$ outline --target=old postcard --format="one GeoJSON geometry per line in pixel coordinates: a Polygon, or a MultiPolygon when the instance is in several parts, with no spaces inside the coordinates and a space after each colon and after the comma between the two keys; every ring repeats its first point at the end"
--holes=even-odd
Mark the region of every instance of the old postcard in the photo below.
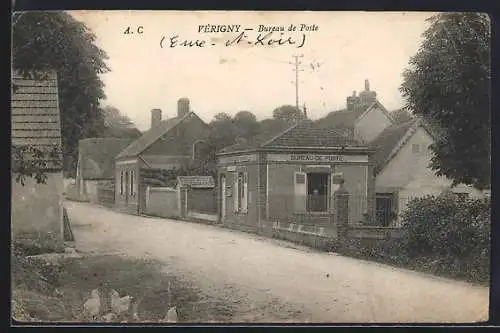
{"type": "Polygon", "coordinates": [[[16,12],[12,18],[13,41],[11,86],[12,166],[12,324],[20,325],[34,323],[155,323],[167,325],[246,323],[400,324],[417,323],[475,323],[489,320],[491,171],[490,92],[490,17],[480,13],[375,12],[94,11],[65,12],[16,12]]]}

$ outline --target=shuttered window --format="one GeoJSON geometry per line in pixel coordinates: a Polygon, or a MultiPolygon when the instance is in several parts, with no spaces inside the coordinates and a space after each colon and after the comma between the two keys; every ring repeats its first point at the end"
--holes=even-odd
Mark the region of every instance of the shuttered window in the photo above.
{"type": "Polygon", "coordinates": [[[234,212],[241,213],[246,213],[248,210],[248,172],[233,172],[234,180],[234,212]]]}
{"type": "Polygon", "coordinates": [[[306,213],[307,193],[307,174],[302,172],[294,172],[294,209],[295,213],[306,213]]]}
{"type": "Polygon", "coordinates": [[[135,192],[134,194],[134,180],[135,174],[134,170],[131,170],[130,173],[130,192],[129,192],[131,196],[134,196],[135,192]]]}
{"type": "Polygon", "coordinates": [[[124,191],[124,173],[122,170],[120,173],[120,194],[123,195],[124,191]]]}

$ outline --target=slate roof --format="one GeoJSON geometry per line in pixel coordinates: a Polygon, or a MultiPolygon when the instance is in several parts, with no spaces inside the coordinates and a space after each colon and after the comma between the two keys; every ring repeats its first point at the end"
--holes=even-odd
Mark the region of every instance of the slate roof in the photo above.
{"type": "Polygon", "coordinates": [[[27,146],[44,152],[59,151],[59,153],[51,156],[47,155],[43,158],[47,163],[46,168],[62,170],[61,139],[61,126],[58,91],[57,76],[56,71],[50,71],[45,73],[43,78],[33,79],[25,78],[17,72],[12,73],[11,84],[12,91],[11,100],[11,146],[16,147],[27,146]]]}
{"type": "Polygon", "coordinates": [[[114,179],[114,175],[115,157],[134,140],[132,139],[110,138],[88,138],[79,141],[79,161],[83,179],[87,180],[108,179],[114,179]]]}
{"type": "Polygon", "coordinates": [[[391,154],[407,133],[413,127],[417,124],[417,120],[412,120],[402,124],[394,124],[389,126],[383,131],[372,141],[370,145],[375,151],[373,158],[374,163],[375,167],[374,170],[375,174],[378,174],[386,164],[391,156],[391,154]]]}
{"type": "Polygon", "coordinates": [[[252,139],[245,143],[239,143],[221,150],[221,153],[233,152],[251,149],[264,148],[273,148],[277,149],[286,148],[321,148],[347,146],[366,147],[359,142],[355,140],[351,136],[344,133],[333,128],[321,128],[314,122],[310,120],[304,120],[297,124],[276,135],[264,135],[258,138],[252,139]]]}
{"type": "Polygon", "coordinates": [[[215,182],[213,177],[211,176],[178,176],[177,179],[177,184],[180,186],[188,186],[194,188],[214,188],[215,186],[215,182]]]}
{"type": "Polygon", "coordinates": [[[116,158],[131,157],[137,156],[154,143],[161,137],[179,124],[186,119],[190,118],[194,113],[189,111],[187,114],[181,117],[176,117],[161,121],[158,125],[154,127],[147,131],[140,137],[134,141],[121,152],[116,158]]]}

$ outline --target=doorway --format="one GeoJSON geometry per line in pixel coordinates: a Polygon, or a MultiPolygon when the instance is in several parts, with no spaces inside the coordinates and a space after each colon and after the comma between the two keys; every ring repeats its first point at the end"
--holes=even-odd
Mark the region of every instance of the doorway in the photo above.
{"type": "Polygon", "coordinates": [[[326,212],[328,209],[328,185],[329,173],[307,173],[307,211],[312,212],[326,212]]]}
{"type": "Polygon", "coordinates": [[[124,188],[125,194],[125,206],[128,206],[129,196],[129,171],[126,171],[125,174],[125,190],[124,188]]]}

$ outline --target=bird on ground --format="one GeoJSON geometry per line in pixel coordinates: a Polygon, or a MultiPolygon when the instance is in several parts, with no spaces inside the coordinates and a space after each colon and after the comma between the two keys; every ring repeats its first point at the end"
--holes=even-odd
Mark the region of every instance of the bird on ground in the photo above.
{"type": "Polygon", "coordinates": [[[100,294],[99,293],[98,289],[93,289],[90,294],[90,298],[85,302],[83,306],[84,310],[84,315],[93,319],[96,319],[99,314],[101,306],[100,294]]]}
{"type": "Polygon", "coordinates": [[[178,319],[177,310],[176,311],[176,306],[169,308],[164,319],[163,318],[163,322],[174,323],[176,323],[178,319]]]}
{"type": "Polygon", "coordinates": [[[111,292],[111,306],[113,313],[118,314],[122,314],[127,312],[130,308],[131,302],[133,298],[133,297],[128,295],[123,297],[120,297],[118,292],[117,291],[113,289],[111,292]]]}

